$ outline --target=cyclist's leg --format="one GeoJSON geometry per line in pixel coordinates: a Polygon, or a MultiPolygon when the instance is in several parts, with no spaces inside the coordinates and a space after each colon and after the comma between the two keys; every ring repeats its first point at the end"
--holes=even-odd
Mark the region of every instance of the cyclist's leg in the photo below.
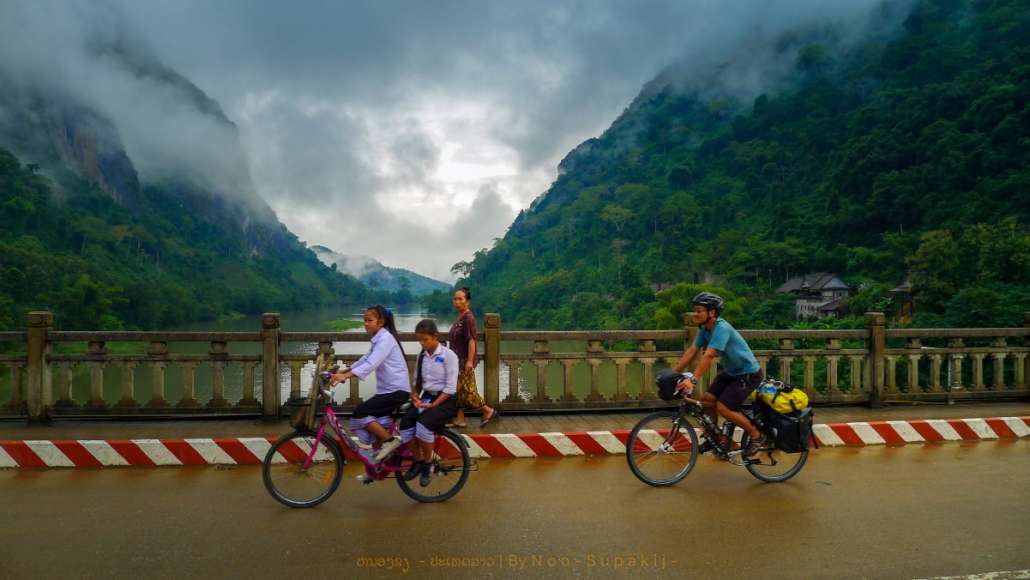
{"type": "Polygon", "coordinates": [[[399,424],[399,433],[402,444],[408,444],[413,456],[416,461],[423,461],[422,449],[415,438],[416,424],[419,417],[419,411],[417,407],[413,406],[406,411],[399,424]]]}
{"type": "Polygon", "coordinates": [[[743,403],[751,393],[761,382],[761,372],[737,377],[729,377],[719,395],[716,406],[718,413],[744,429],[753,440],[757,440],[760,436],[758,431],[747,417],[740,410],[743,403]]]}
{"type": "Polygon", "coordinates": [[[351,428],[362,442],[370,445],[377,441],[381,442],[390,439],[391,435],[383,425],[381,419],[388,419],[395,409],[408,400],[411,394],[401,391],[376,395],[358,405],[352,415],[350,423],[351,428]]]}
{"type": "Polygon", "coordinates": [[[457,406],[455,398],[451,397],[438,406],[424,411],[418,418],[415,428],[415,437],[419,441],[425,461],[431,461],[437,433],[445,427],[446,423],[454,417],[457,411],[457,406]]]}
{"type": "Polygon", "coordinates": [[[702,397],[701,402],[706,414],[708,414],[714,425],[718,423],[718,417],[717,402],[722,396],[731,378],[730,376],[720,372],[711,382],[706,392],[702,397]]]}

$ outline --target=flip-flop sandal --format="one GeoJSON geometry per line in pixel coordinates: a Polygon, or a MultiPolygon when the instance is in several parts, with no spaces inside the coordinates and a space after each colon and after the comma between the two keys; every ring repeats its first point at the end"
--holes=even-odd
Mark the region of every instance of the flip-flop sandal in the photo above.
{"type": "Polygon", "coordinates": [[[447,422],[446,427],[453,428],[467,428],[467,423],[463,424],[452,423],[448,423],[447,422]]]}
{"type": "Polygon", "coordinates": [[[481,420],[479,424],[480,428],[484,427],[493,420],[499,415],[499,410],[498,412],[495,408],[494,411],[490,416],[485,418],[481,420]]]}

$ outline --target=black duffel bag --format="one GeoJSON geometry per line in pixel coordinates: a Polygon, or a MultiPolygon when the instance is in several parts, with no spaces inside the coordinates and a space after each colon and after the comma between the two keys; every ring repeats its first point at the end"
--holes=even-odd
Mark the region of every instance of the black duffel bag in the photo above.
{"type": "Polygon", "coordinates": [[[787,414],[781,414],[770,410],[767,414],[765,421],[768,434],[772,436],[777,448],[787,453],[799,453],[808,449],[812,436],[814,417],[811,407],[787,414]]]}

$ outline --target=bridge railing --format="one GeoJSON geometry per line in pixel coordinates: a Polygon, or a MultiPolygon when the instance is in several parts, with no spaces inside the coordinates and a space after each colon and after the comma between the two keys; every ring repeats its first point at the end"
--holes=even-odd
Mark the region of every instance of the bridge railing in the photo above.
{"type": "MultiPolygon", "coordinates": [[[[276,417],[289,412],[291,403],[307,394],[315,356],[321,352],[342,363],[351,363],[359,356],[334,353],[334,343],[367,342],[365,334],[356,332],[283,332],[277,314],[264,314],[260,332],[182,332],[54,331],[50,312],[29,312],[25,332],[0,332],[0,416],[19,416],[38,421],[60,416],[249,415],[276,417]]],[[[1030,312],[1022,328],[927,329],[887,329],[883,313],[867,313],[864,328],[845,330],[742,330],[766,374],[805,388],[816,404],[861,403],[877,406],[889,402],[1010,399],[1030,396],[1030,312]]],[[[597,331],[504,331],[499,314],[486,314],[480,352],[482,388],[487,403],[509,410],[562,410],[654,407],[661,404],[652,386],[655,373],[674,364],[695,337],[698,329],[597,331]]],[[[338,401],[345,412],[363,401],[358,381],[353,378],[338,401]]],[[[718,358],[699,386],[703,393],[719,369],[718,358]]],[[[415,341],[414,333],[401,333],[402,341],[415,341]]],[[[409,371],[414,369],[415,352],[408,356],[409,371]]]]}

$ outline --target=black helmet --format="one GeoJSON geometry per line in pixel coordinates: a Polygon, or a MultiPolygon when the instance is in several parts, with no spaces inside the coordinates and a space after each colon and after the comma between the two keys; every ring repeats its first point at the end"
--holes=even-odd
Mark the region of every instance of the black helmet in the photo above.
{"type": "Polygon", "coordinates": [[[666,369],[659,372],[656,378],[656,383],[658,391],[659,397],[666,401],[672,401],[677,399],[676,386],[685,378],[684,374],[675,372],[670,369],[666,369]]]}
{"type": "Polygon", "coordinates": [[[709,310],[716,310],[721,312],[724,302],[723,298],[715,294],[704,291],[694,296],[692,300],[692,305],[700,305],[709,310]]]}

